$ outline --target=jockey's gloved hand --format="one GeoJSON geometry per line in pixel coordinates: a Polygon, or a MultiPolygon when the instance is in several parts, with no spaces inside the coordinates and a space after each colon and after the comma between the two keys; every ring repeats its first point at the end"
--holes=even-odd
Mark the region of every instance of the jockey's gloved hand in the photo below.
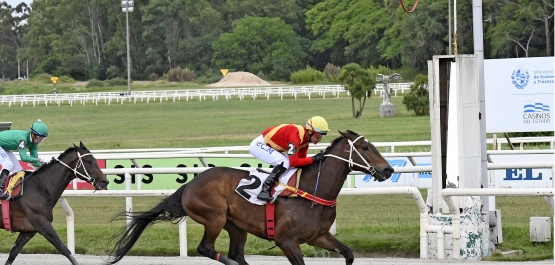
{"type": "Polygon", "coordinates": [[[324,158],[324,154],[321,152],[313,156],[313,162],[318,162],[323,160],[324,158]]]}
{"type": "Polygon", "coordinates": [[[39,162],[42,164],[47,164],[51,162],[52,158],[39,158],[39,162]]]}

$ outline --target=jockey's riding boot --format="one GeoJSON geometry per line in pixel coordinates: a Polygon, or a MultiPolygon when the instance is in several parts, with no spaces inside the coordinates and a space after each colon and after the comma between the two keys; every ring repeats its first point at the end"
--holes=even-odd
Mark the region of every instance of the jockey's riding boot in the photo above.
{"type": "Polygon", "coordinates": [[[9,196],[8,194],[4,192],[4,186],[9,173],[9,171],[5,169],[3,169],[0,173],[0,199],[4,199],[9,198],[9,196]]]}
{"type": "Polygon", "coordinates": [[[269,202],[273,200],[273,198],[270,193],[271,190],[280,176],[282,174],[287,170],[284,166],[283,168],[283,163],[282,163],[274,167],[272,171],[266,179],[264,183],[263,182],[262,190],[257,197],[260,200],[267,201],[269,202]]]}

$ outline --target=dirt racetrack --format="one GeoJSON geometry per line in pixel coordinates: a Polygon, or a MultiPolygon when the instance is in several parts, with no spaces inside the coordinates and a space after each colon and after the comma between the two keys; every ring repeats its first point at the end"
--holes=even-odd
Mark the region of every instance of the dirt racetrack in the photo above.
{"type": "MultiPolygon", "coordinates": [[[[473,265],[473,264],[496,265],[554,265],[553,260],[525,262],[498,262],[476,261],[438,260],[410,259],[404,258],[356,258],[354,264],[359,265],[411,265],[446,264],[473,265]]],[[[118,264],[125,265],[173,265],[177,264],[206,265],[217,265],[222,263],[202,257],[154,257],[126,256],[118,264]]],[[[20,254],[13,263],[15,265],[58,265],[71,264],[63,255],[39,254],[20,254]]],[[[290,264],[285,257],[255,256],[247,256],[246,259],[251,265],[285,265],[290,264]]],[[[305,258],[306,265],[341,265],[346,263],[343,258],[305,258]]],[[[76,260],[82,265],[103,264],[106,257],[87,255],[75,255],[76,260]]],[[[4,263],[9,254],[0,254],[0,263],[4,263]]]]}

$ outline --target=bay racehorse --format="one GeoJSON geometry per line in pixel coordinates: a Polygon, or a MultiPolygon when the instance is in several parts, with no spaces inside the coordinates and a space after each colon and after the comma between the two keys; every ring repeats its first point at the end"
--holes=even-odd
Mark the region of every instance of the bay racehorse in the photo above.
{"type": "MultiPolygon", "coordinates": [[[[113,237],[120,238],[116,243],[107,262],[112,265],[121,260],[136,242],[147,227],[159,221],[175,221],[181,217],[188,216],[204,226],[204,235],[197,249],[198,253],[227,265],[247,265],[243,254],[248,232],[263,239],[269,239],[265,219],[265,206],[253,205],[234,191],[240,180],[249,177],[249,171],[225,167],[216,167],[207,170],[197,176],[190,182],[182,186],[174,193],[150,210],[142,212],[124,212],[114,218],[132,217],[132,222],[113,237]],[[223,228],[228,232],[230,239],[228,257],[214,250],[215,241],[223,228]]],[[[345,257],[347,265],[352,264],[354,259],[351,249],[339,241],[329,232],[336,215],[335,201],[349,173],[354,170],[361,171],[372,175],[377,181],[383,181],[389,178],[394,171],[372,143],[360,135],[351,131],[340,132],[341,136],[333,140],[330,146],[324,152],[325,159],[320,164],[314,163],[304,167],[300,181],[299,190],[305,191],[310,195],[316,194],[316,199],[306,200],[312,196],[301,196],[293,198],[279,197],[275,202],[275,243],[284,253],[292,265],[304,265],[303,255],[299,245],[304,243],[339,253],[345,257]],[[312,208],[314,201],[331,203],[317,204],[312,208]]]]}
{"type": "MultiPolygon", "coordinates": [[[[68,258],[73,265],[79,264],[59,237],[52,225],[53,215],[53,208],[70,182],[77,177],[93,185],[96,190],[105,189],[109,183],[90,151],[81,142],[79,147],[76,146],[69,148],[49,163],[42,166],[33,172],[26,172],[23,181],[24,196],[13,198],[9,201],[10,213],[11,232],[20,232],[9,254],[6,265],[11,265],[24,246],[38,233],[45,237],[60,253],[68,258]]],[[[2,228],[6,229],[5,224],[0,221],[2,228]]],[[[3,204],[8,203],[3,200],[3,204]]]]}

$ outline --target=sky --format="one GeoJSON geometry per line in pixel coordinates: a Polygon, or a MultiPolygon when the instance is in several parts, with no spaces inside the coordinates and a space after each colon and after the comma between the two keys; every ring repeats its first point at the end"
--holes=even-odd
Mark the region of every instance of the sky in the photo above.
{"type": "Polygon", "coordinates": [[[13,7],[17,6],[19,3],[24,2],[28,4],[26,5],[31,5],[29,4],[33,1],[31,0],[0,0],[0,1],[4,1],[8,3],[8,5],[11,5],[13,7]]]}

